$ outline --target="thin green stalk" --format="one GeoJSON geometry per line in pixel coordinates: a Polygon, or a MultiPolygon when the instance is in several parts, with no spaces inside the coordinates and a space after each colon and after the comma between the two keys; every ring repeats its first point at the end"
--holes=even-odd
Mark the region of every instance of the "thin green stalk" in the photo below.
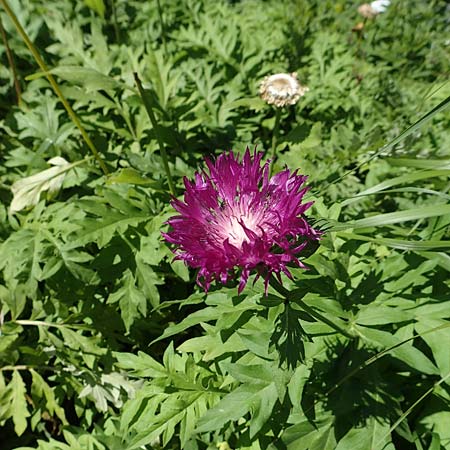
{"type": "Polygon", "coordinates": [[[329,390],[325,394],[327,397],[338,388],[346,381],[357,373],[375,362],[381,358],[385,355],[407,343],[418,338],[430,333],[433,333],[442,329],[450,327],[450,323],[448,324],[440,325],[424,332],[420,334],[415,335],[404,340],[381,351],[370,358],[351,371],[346,375],[337,383],[329,390]]]}
{"type": "Polygon", "coordinates": [[[71,119],[75,124],[79,130],[84,140],[98,162],[104,174],[107,175],[109,172],[105,164],[95,146],[89,137],[80,121],[60,89],[56,81],[36,48],[31,41],[23,27],[21,25],[16,16],[8,4],[6,0],[0,0],[0,4],[2,5],[33,56],[40,68],[47,78],[53,89],[64,106],[71,119]]]}
{"type": "Polygon", "coordinates": [[[395,138],[383,146],[364,161],[360,163],[336,179],[322,187],[314,194],[319,195],[331,186],[339,182],[349,175],[355,172],[363,166],[379,156],[383,153],[393,148],[397,144],[403,140],[412,133],[450,105],[450,96],[449,96],[441,102],[417,121],[406,129],[395,138]]]}
{"type": "Polygon", "coordinates": [[[168,159],[162,139],[158,130],[158,126],[152,105],[145,93],[140,80],[136,72],[134,74],[135,81],[146,110],[152,124],[153,128],[159,147],[161,156],[163,161],[163,165],[166,173],[170,191],[172,195],[176,195],[175,187],[172,178],[168,162],[168,159]]]}
{"type": "Polygon", "coordinates": [[[60,328],[71,328],[75,329],[88,330],[89,328],[88,326],[81,324],[73,324],[55,323],[38,320],[17,319],[19,320],[12,321],[12,323],[17,324],[23,326],[36,326],[60,328]]]}
{"type": "Polygon", "coordinates": [[[156,0],[157,2],[157,6],[160,24],[161,26],[161,35],[165,54],[167,58],[167,54],[168,56],[167,50],[166,37],[165,26],[163,18],[163,14],[161,5],[160,0],[156,0]]]}
{"type": "Polygon", "coordinates": [[[276,156],[276,149],[278,142],[279,135],[279,131],[281,116],[281,108],[276,106],[275,111],[275,121],[272,138],[271,153],[271,173],[272,173],[275,160],[276,156]]]}
{"type": "Polygon", "coordinates": [[[303,310],[316,319],[326,324],[341,334],[353,340],[354,336],[349,333],[321,314],[301,300],[294,297],[293,293],[292,293],[279,283],[277,279],[272,275],[270,279],[270,285],[279,293],[285,297],[285,303],[292,299],[296,304],[300,306],[303,310]]]}
{"type": "Polygon", "coordinates": [[[378,448],[389,436],[401,423],[412,411],[416,406],[430,394],[440,385],[450,377],[450,372],[443,377],[414,402],[399,418],[390,428],[388,432],[376,443],[375,448],[378,448]]]}
{"type": "Polygon", "coordinates": [[[4,43],[7,57],[12,73],[13,77],[13,81],[16,93],[18,106],[20,105],[21,99],[21,89],[20,84],[17,73],[14,59],[13,55],[9,46],[8,40],[1,19],[0,15],[0,33],[2,37],[3,43],[4,43]]]}
{"type": "Polygon", "coordinates": [[[120,33],[117,21],[117,13],[115,4],[115,0],[111,0],[111,7],[113,15],[113,25],[116,43],[120,43],[120,33]]]}
{"type": "MultiPolygon", "coordinates": [[[[450,323],[445,323],[447,324],[440,325],[424,332],[423,333],[414,335],[400,342],[381,351],[365,361],[357,367],[351,371],[338,381],[335,385],[325,392],[324,397],[328,398],[331,394],[357,373],[362,370],[366,368],[380,359],[384,356],[392,351],[411,341],[423,336],[427,334],[434,333],[442,329],[450,327],[450,323]]],[[[306,409],[303,413],[305,415],[314,408],[316,402],[306,409]]]]}
{"type": "Polygon", "coordinates": [[[52,367],[48,365],[8,365],[6,366],[0,367],[0,372],[13,371],[32,371],[36,369],[47,371],[58,372],[61,370],[58,368],[52,367]]]}

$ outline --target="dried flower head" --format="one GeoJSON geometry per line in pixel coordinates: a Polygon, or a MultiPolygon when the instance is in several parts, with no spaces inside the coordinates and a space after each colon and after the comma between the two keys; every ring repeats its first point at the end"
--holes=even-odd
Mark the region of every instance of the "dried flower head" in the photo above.
{"type": "Polygon", "coordinates": [[[269,104],[273,104],[278,107],[282,107],[286,105],[294,105],[309,89],[309,88],[300,84],[297,78],[297,74],[295,72],[290,74],[280,73],[265,77],[261,82],[259,90],[261,98],[269,104]]]}
{"type": "Polygon", "coordinates": [[[280,278],[281,271],[291,277],[287,266],[291,263],[304,268],[299,259],[303,248],[312,240],[319,240],[321,233],[310,226],[303,215],[313,202],[301,203],[308,188],[304,186],[307,177],[287,169],[269,178],[269,161],[261,167],[262,153],[256,151],[251,155],[248,147],[242,160],[231,152],[222,154],[214,162],[206,158],[207,171],[196,173],[194,182],[184,179],[186,189],[183,202],[175,198],[171,204],[180,214],[168,220],[171,230],[163,234],[166,240],[176,246],[176,258],[185,261],[189,266],[199,269],[196,282],[207,291],[214,280],[226,283],[236,275],[240,275],[239,293],[244,288],[253,269],[265,279],[266,291],[272,272],[280,278]]]}
{"type": "Polygon", "coordinates": [[[374,10],[373,9],[369,3],[363,3],[365,4],[361,4],[358,8],[358,11],[364,18],[371,19],[377,15],[376,11],[374,10]]]}

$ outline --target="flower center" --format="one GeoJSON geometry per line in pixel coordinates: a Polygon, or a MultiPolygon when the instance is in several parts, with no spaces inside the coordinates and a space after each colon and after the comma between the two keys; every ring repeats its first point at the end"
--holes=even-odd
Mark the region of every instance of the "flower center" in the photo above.
{"type": "Polygon", "coordinates": [[[228,238],[229,242],[237,248],[241,248],[244,241],[250,242],[250,239],[245,229],[249,230],[259,236],[261,232],[257,225],[258,225],[258,218],[250,213],[246,214],[238,215],[231,215],[225,223],[224,221],[222,233],[224,238],[228,238]]]}
{"type": "Polygon", "coordinates": [[[294,90],[288,80],[284,79],[279,79],[271,81],[273,82],[268,87],[268,92],[272,95],[290,95],[294,93],[294,90]]]}

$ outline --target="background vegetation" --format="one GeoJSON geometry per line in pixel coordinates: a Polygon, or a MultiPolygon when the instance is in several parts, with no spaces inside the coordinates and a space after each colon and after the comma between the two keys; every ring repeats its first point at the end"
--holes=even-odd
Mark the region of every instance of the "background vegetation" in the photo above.
{"type": "Polygon", "coordinates": [[[6,38],[0,45],[0,405],[0,449],[80,450],[187,449],[315,450],[450,449],[450,310],[449,203],[450,143],[447,80],[450,62],[448,31],[450,15],[446,1],[394,0],[385,13],[364,22],[354,1],[94,0],[12,0],[8,2],[82,123],[109,173],[104,173],[5,10],[1,0],[0,15],[6,38]],[[305,260],[309,271],[293,270],[294,281],[285,280],[286,297],[271,290],[266,298],[260,280],[238,296],[236,286],[216,287],[206,296],[195,284],[195,274],[176,261],[160,234],[173,211],[157,136],[166,148],[178,196],[183,193],[182,179],[202,167],[203,158],[230,149],[242,153],[248,145],[270,153],[275,117],[274,109],[257,98],[258,84],[266,74],[297,71],[299,79],[311,89],[298,104],[282,111],[276,171],[286,166],[308,175],[314,207],[309,215],[328,229],[317,251],[305,260]],[[132,73],[137,73],[156,114],[157,128],[151,125],[132,73]],[[21,92],[14,87],[10,56],[14,59],[21,92]],[[314,319],[314,310],[328,319],[328,324],[314,319]]]}

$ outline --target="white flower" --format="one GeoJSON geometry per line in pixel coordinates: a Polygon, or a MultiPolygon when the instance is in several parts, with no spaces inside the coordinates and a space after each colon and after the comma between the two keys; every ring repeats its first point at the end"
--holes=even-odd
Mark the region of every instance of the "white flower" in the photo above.
{"type": "Polygon", "coordinates": [[[364,17],[369,19],[373,18],[379,14],[384,12],[390,4],[390,0],[376,0],[370,3],[364,3],[358,7],[358,12],[364,17]]]}
{"type": "Polygon", "coordinates": [[[261,82],[259,90],[261,98],[269,104],[273,104],[278,107],[282,107],[286,105],[294,105],[309,89],[309,88],[300,84],[297,78],[297,74],[293,73],[289,74],[285,73],[279,73],[270,76],[266,76],[261,82]]]}
{"type": "Polygon", "coordinates": [[[370,3],[371,8],[377,13],[377,14],[382,13],[385,11],[390,4],[390,0],[376,0],[370,3]]]}
{"type": "Polygon", "coordinates": [[[58,192],[61,187],[65,177],[67,170],[74,166],[61,157],[54,157],[47,161],[53,167],[37,173],[31,176],[18,180],[10,187],[13,194],[13,199],[9,208],[10,214],[20,211],[28,207],[36,205],[39,201],[41,194],[46,190],[50,196],[58,192]]]}

